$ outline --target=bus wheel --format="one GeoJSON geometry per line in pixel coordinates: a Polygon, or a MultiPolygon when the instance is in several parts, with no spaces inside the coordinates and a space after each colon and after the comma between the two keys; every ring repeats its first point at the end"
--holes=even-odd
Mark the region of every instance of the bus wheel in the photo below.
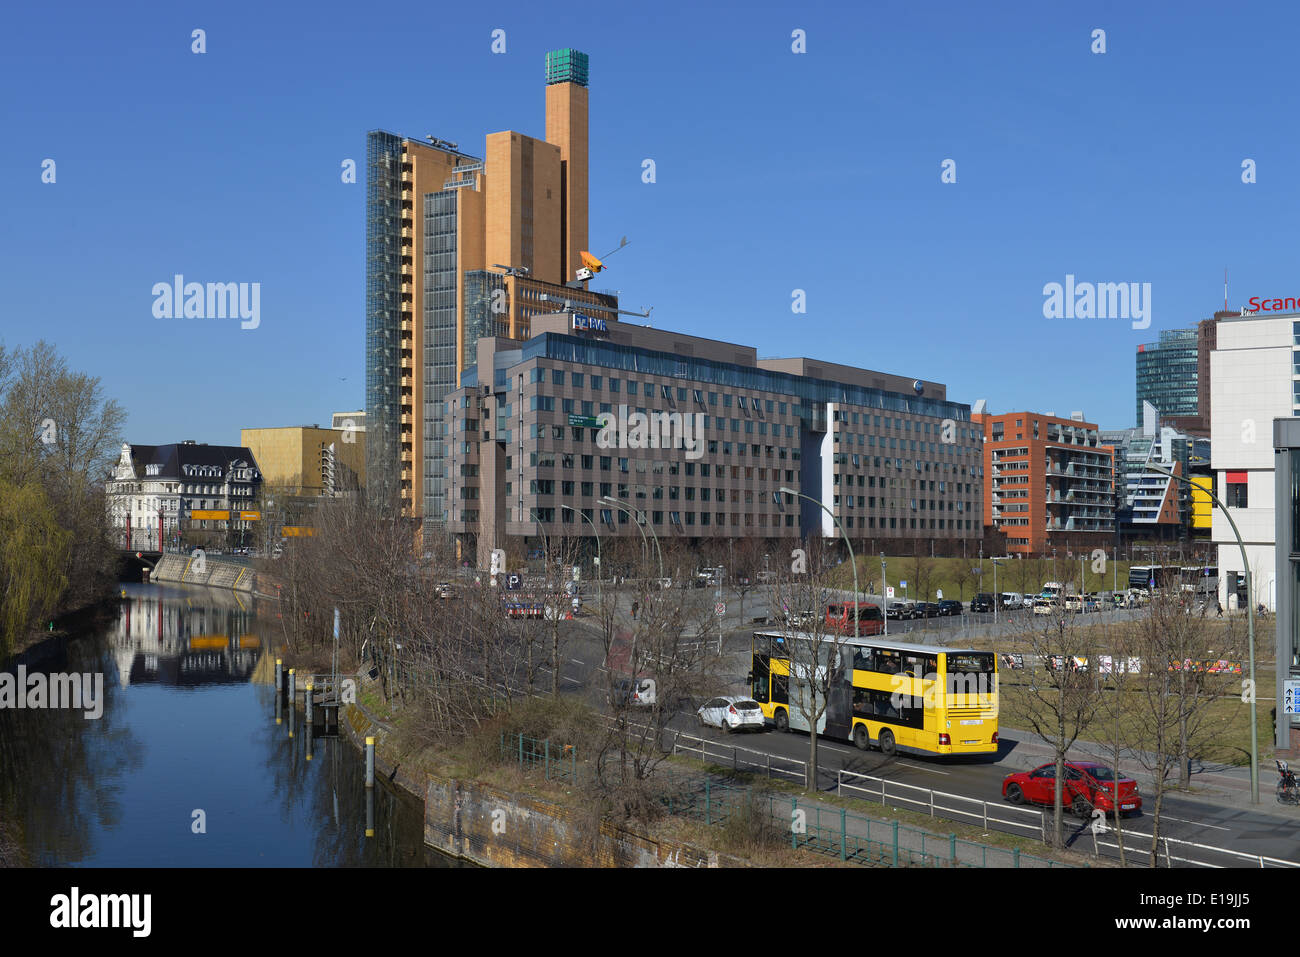
{"type": "Polygon", "coordinates": [[[853,742],[858,749],[865,751],[869,749],[870,745],[870,739],[865,725],[860,724],[855,726],[853,734],[853,742]]]}
{"type": "Polygon", "coordinates": [[[893,755],[896,751],[895,739],[891,731],[887,729],[882,729],[880,733],[878,741],[881,752],[886,755],[893,755]]]}
{"type": "Polygon", "coordinates": [[[774,715],[774,721],[776,729],[781,732],[785,732],[789,730],[789,726],[788,715],[785,709],[777,709],[774,715]]]}

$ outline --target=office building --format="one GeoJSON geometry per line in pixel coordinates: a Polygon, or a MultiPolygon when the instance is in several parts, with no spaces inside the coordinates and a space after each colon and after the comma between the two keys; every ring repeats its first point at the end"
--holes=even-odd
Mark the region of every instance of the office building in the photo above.
{"type": "Polygon", "coordinates": [[[1017,412],[994,415],[986,412],[982,399],[971,417],[984,434],[983,459],[988,478],[984,494],[984,511],[988,524],[1005,534],[1009,554],[1050,555],[1053,549],[1111,547],[1114,531],[1114,488],[1113,449],[1101,442],[1097,425],[1084,421],[1082,412],[1073,412],[1070,418],[1060,418],[1051,413],[1017,412]]]}
{"type": "Polygon", "coordinates": [[[371,502],[438,526],[444,519],[445,398],[475,358],[476,341],[483,335],[528,339],[531,316],[556,309],[539,296],[551,294],[587,303],[613,301],[582,288],[566,289],[565,283],[575,280],[588,239],[588,58],[574,49],[546,54],[545,140],[510,130],[487,135],[481,157],[461,152],[456,144],[432,137],[426,143],[378,130],[369,133],[367,156],[367,291],[366,354],[367,491],[371,502]]]}
{"type": "Polygon", "coordinates": [[[492,550],[522,539],[530,549],[556,537],[581,540],[590,552],[596,535],[683,541],[746,538],[795,542],[810,536],[839,539],[837,521],[862,551],[957,553],[967,542],[973,555],[982,532],[980,434],[970,421],[970,406],[948,401],[944,385],[805,358],[760,359],[752,347],[586,315],[575,310],[533,318],[528,341],[479,337],[475,362],[446,402],[452,433],[447,467],[448,531],[458,538],[463,553],[486,567],[492,550]],[[785,486],[830,506],[835,519],[812,503],[780,491],[785,486]]]}
{"type": "Polygon", "coordinates": [[[1163,425],[1194,437],[1209,438],[1211,411],[1211,375],[1209,357],[1216,344],[1217,322],[1238,313],[1221,311],[1191,327],[1161,331],[1157,342],[1138,345],[1136,359],[1136,425],[1142,428],[1142,404],[1147,401],[1159,410],[1163,425]]]}
{"type": "Polygon", "coordinates": [[[191,530],[207,532],[247,532],[258,518],[254,508],[262,480],[257,461],[249,448],[211,445],[191,441],[159,446],[124,443],[106,488],[107,508],[121,548],[159,551],[166,544],[187,539],[191,530]]]}
{"type": "Polygon", "coordinates": [[[286,494],[314,496],[346,494],[364,488],[366,433],[362,430],[343,428],[323,428],[319,425],[241,429],[241,443],[251,451],[260,465],[264,484],[286,494]]]}
{"type": "MultiPolygon", "coordinates": [[[[1217,324],[1217,347],[1211,354],[1212,414],[1212,441],[1211,464],[1219,497],[1230,512],[1245,545],[1253,579],[1254,603],[1273,607],[1276,587],[1275,462],[1270,432],[1273,419],[1294,417],[1300,408],[1300,313],[1285,313],[1279,316],[1242,315],[1225,317],[1217,324]]],[[[1225,607],[1237,607],[1248,599],[1237,537],[1220,509],[1214,509],[1211,538],[1218,547],[1220,598],[1225,607]]]]}
{"type": "Polygon", "coordinates": [[[1195,438],[1170,427],[1151,403],[1143,401],[1142,425],[1138,428],[1100,431],[1100,442],[1114,448],[1117,538],[1121,542],[1144,541],[1181,541],[1190,537],[1194,508],[1194,487],[1165,474],[1188,478],[1194,461],[1208,464],[1209,440],[1195,438]]]}

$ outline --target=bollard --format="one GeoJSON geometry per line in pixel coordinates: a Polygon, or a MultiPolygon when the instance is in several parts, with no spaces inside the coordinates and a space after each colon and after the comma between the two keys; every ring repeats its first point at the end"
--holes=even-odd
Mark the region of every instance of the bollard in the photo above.
{"type": "Polygon", "coordinates": [[[365,740],[365,758],[366,762],[365,771],[365,788],[372,789],[374,785],[375,769],[375,738],[372,736],[367,736],[365,740]]]}
{"type": "Polygon", "coordinates": [[[275,686],[277,696],[282,694],[284,690],[283,682],[282,659],[276,657],[275,666],[275,686]]]}
{"type": "Polygon", "coordinates": [[[370,838],[374,837],[374,793],[373,789],[366,789],[366,818],[365,837],[370,838]]]}
{"type": "Polygon", "coordinates": [[[289,696],[291,708],[296,708],[296,680],[295,669],[290,668],[288,673],[289,696]]]}
{"type": "Polygon", "coordinates": [[[313,722],[313,686],[310,682],[305,685],[305,699],[306,721],[307,725],[311,726],[313,722]]]}

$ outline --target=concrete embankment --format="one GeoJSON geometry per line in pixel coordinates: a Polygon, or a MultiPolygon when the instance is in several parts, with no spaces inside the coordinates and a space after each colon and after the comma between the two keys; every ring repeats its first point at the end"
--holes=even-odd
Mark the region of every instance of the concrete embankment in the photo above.
{"type": "Polygon", "coordinates": [[[254,591],[257,575],[247,564],[212,556],[203,556],[201,561],[194,556],[185,554],[165,554],[159,560],[151,575],[152,581],[167,582],[176,582],[249,592],[254,591]]]}
{"type": "Polygon", "coordinates": [[[697,867],[746,866],[742,860],[680,842],[655,838],[596,819],[579,807],[556,804],[481,783],[407,772],[401,766],[401,756],[394,753],[389,741],[391,730],[358,705],[346,705],[341,725],[355,745],[364,749],[366,736],[376,738],[376,772],[423,801],[425,809],[425,843],[445,853],[488,867],[697,867]]]}

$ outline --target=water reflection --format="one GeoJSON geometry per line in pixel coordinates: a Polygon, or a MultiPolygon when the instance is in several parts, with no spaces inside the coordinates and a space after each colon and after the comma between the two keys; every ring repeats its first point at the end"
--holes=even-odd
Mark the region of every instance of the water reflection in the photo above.
{"type": "Polygon", "coordinates": [[[226,591],[159,585],[127,585],[119,616],[106,630],[69,642],[56,654],[26,661],[28,672],[104,672],[104,712],[99,720],[86,721],[80,711],[0,709],[0,817],[17,825],[19,839],[31,863],[128,866],[420,866],[447,862],[422,844],[422,806],[412,798],[379,785],[368,798],[363,779],[364,759],[347,740],[304,733],[303,717],[284,706],[277,725],[272,652],[258,632],[254,600],[226,591]]]}

